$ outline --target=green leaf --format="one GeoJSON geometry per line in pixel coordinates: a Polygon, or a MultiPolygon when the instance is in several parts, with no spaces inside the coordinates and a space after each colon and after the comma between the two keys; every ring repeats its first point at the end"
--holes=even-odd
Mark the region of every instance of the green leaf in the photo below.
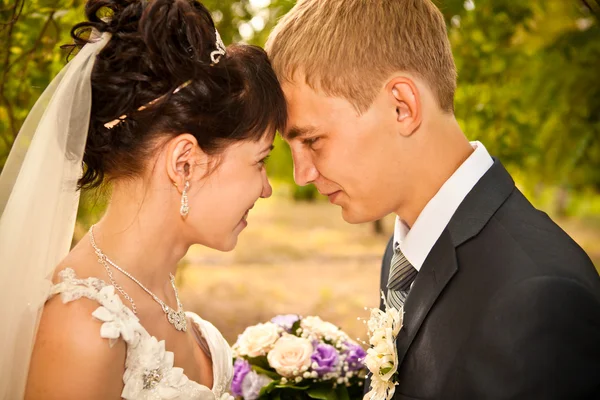
{"type": "Polygon", "coordinates": [[[314,399],[325,400],[338,400],[338,396],[335,389],[329,384],[322,384],[313,387],[307,390],[307,394],[314,399]]]}
{"type": "Polygon", "coordinates": [[[261,400],[272,400],[276,399],[285,400],[302,400],[311,398],[306,394],[308,387],[305,386],[301,387],[275,385],[271,384],[261,390],[258,399],[261,400]]]}
{"type": "Polygon", "coordinates": [[[258,357],[246,357],[247,360],[251,365],[260,367],[264,369],[271,369],[270,364],[269,366],[268,360],[266,356],[260,356],[258,357]]]}
{"type": "Polygon", "coordinates": [[[251,365],[251,368],[255,371],[260,374],[265,375],[272,379],[276,380],[274,381],[278,381],[280,380],[280,376],[275,372],[263,368],[255,365],[251,365]]]}
{"type": "Polygon", "coordinates": [[[298,336],[297,331],[301,326],[301,319],[297,320],[299,321],[294,322],[291,329],[292,334],[298,336]]]}
{"type": "Polygon", "coordinates": [[[350,398],[348,390],[346,386],[344,385],[339,385],[336,389],[336,393],[338,397],[339,400],[350,400],[350,398]]]}
{"type": "Polygon", "coordinates": [[[259,393],[259,398],[261,398],[269,394],[278,387],[278,382],[274,381],[272,382],[271,382],[267,385],[263,387],[259,393]]]}
{"type": "Polygon", "coordinates": [[[284,385],[281,384],[277,385],[278,390],[279,389],[287,389],[291,390],[304,391],[308,389],[309,389],[310,386],[302,385],[304,386],[288,385],[284,385]]]}

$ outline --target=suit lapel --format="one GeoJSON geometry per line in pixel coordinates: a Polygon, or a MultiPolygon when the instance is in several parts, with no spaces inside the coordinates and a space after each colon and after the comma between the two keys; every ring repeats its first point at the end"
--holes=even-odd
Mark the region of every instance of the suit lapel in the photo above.
{"type": "Polygon", "coordinates": [[[492,166],[468,194],[460,205],[450,221],[447,228],[450,232],[454,246],[457,247],[480,232],[504,202],[515,189],[515,183],[510,175],[498,160],[494,159],[494,163],[492,166]]]}
{"type": "Polygon", "coordinates": [[[399,364],[401,364],[410,346],[431,308],[444,288],[458,270],[454,246],[447,228],[442,234],[436,243],[419,272],[409,295],[404,306],[404,325],[398,336],[397,345],[399,364]]]}
{"type": "MultiPolygon", "coordinates": [[[[515,189],[514,181],[499,161],[494,158],[494,163],[491,167],[465,198],[427,257],[416,279],[404,306],[404,325],[397,338],[397,348],[400,365],[425,319],[439,296],[451,279],[459,271],[456,255],[456,248],[479,233],[515,189]]],[[[387,278],[381,282],[384,289],[387,282],[387,278]]]]}

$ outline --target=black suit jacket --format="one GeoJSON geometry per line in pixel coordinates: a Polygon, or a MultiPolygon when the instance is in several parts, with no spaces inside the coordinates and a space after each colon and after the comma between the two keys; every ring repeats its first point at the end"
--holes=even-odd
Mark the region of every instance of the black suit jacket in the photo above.
{"type": "MultiPolygon", "coordinates": [[[[454,399],[459,400],[482,399],[600,399],[600,279],[590,259],[580,247],[544,213],[535,209],[515,186],[514,182],[499,161],[495,162],[464,200],[432,249],[419,272],[405,304],[404,326],[398,335],[399,376],[394,399],[454,399]]],[[[381,288],[385,293],[392,252],[390,240],[382,264],[381,288]]]]}

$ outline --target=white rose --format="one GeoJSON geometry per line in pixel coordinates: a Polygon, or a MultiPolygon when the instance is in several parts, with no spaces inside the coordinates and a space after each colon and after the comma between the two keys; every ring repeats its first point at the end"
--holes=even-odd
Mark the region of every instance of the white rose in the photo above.
{"type": "Polygon", "coordinates": [[[246,328],[246,329],[238,339],[236,346],[236,353],[242,356],[257,357],[266,355],[280,336],[278,325],[268,322],[246,328]]]}
{"type": "Polygon", "coordinates": [[[382,380],[387,381],[390,379],[397,370],[398,359],[395,344],[395,339],[390,328],[381,328],[374,332],[370,339],[371,344],[373,347],[367,350],[367,356],[365,360],[368,369],[375,375],[379,376],[382,380]],[[383,369],[385,372],[381,373],[383,369]]]}
{"type": "Polygon", "coordinates": [[[371,382],[371,390],[363,396],[363,400],[390,400],[393,398],[395,391],[395,384],[391,382],[387,382],[376,378],[373,378],[371,382]]]}
{"type": "Polygon", "coordinates": [[[403,315],[404,314],[393,308],[389,308],[385,312],[378,309],[372,309],[370,318],[367,324],[369,332],[373,332],[381,329],[391,329],[394,336],[396,338],[402,326],[403,320],[403,315]]]}
{"type": "Polygon", "coordinates": [[[402,327],[403,321],[403,308],[397,309],[388,306],[386,299],[382,292],[382,298],[385,305],[385,311],[378,309],[371,309],[371,315],[367,325],[369,333],[369,341],[372,347],[367,350],[367,355],[364,361],[367,367],[372,372],[370,391],[364,396],[364,400],[390,400],[394,395],[396,383],[392,380],[393,375],[397,372],[398,364],[398,358],[395,341],[402,327]]]}
{"type": "Polygon", "coordinates": [[[336,341],[347,336],[338,327],[331,323],[323,321],[320,317],[312,316],[304,318],[301,322],[301,327],[305,333],[309,335],[313,334],[315,336],[319,339],[324,338],[334,341],[336,341]]]}
{"type": "Polygon", "coordinates": [[[386,313],[387,317],[391,320],[392,328],[394,337],[398,337],[397,336],[402,327],[403,323],[403,309],[402,312],[399,311],[394,308],[387,308],[386,313]]]}
{"type": "Polygon", "coordinates": [[[276,370],[282,376],[288,378],[299,375],[306,371],[311,366],[311,357],[314,351],[313,346],[309,340],[290,335],[284,335],[275,344],[273,348],[268,354],[267,358],[270,366],[276,370]]]}

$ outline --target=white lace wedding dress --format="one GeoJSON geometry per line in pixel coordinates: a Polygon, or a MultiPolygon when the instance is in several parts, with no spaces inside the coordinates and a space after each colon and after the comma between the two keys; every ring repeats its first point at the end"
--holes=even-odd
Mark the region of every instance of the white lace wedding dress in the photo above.
{"type": "Polygon", "coordinates": [[[173,367],[174,353],[165,350],[165,344],[149,334],[132,311],[122,303],[121,298],[116,294],[113,286],[108,285],[100,279],[92,277],[84,279],[77,278],[73,270],[68,268],[59,273],[60,282],[52,287],[50,297],[59,294],[64,304],[84,297],[100,303],[98,307],[91,315],[102,323],[99,335],[108,340],[111,346],[120,338],[127,344],[127,353],[123,381],[125,385],[122,394],[123,399],[160,400],[172,399],[183,400],[233,400],[232,396],[227,393],[233,375],[232,356],[231,349],[219,331],[211,324],[193,313],[186,313],[206,341],[211,354],[213,366],[213,388],[211,389],[187,378],[182,368],[173,367]]]}

